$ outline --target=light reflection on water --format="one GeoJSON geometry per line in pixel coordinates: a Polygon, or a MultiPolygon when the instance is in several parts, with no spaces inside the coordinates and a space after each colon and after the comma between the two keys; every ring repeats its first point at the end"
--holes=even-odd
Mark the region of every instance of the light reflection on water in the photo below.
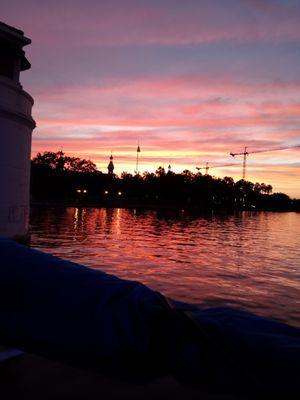
{"type": "Polygon", "coordinates": [[[33,208],[31,215],[31,232],[32,246],[61,257],[90,266],[124,278],[140,281],[170,297],[187,302],[208,306],[232,306],[241,307],[260,314],[276,318],[300,327],[300,213],[243,212],[235,215],[217,216],[193,216],[183,213],[130,210],[125,209],[65,208],[33,208]]]}

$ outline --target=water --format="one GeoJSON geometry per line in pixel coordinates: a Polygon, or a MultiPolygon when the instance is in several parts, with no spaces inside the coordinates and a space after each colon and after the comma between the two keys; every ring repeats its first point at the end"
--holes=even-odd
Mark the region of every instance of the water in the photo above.
{"type": "Polygon", "coordinates": [[[278,319],[300,327],[300,213],[245,212],[234,215],[219,216],[211,215],[202,217],[188,215],[184,212],[173,213],[119,209],[73,208],[33,208],[31,216],[31,232],[32,246],[55,255],[99,269],[123,278],[140,281],[172,298],[203,306],[234,306],[278,319]]]}

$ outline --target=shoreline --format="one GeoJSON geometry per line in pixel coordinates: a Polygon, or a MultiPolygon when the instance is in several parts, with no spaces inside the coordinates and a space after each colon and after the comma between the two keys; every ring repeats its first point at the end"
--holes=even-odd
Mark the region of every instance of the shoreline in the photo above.
{"type": "Polygon", "coordinates": [[[300,209],[294,208],[289,208],[285,209],[281,208],[224,208],[221,207],[211,208],[194,207],[186,205],[156,204],[135,203],[120,201],[101,202],[91,201],[75,201],[31,201],[30,207],[43,207],[66,208],[117,208],[137,210],[162,211],[169,211],[186,212],[204,214],[218,213],[221,214],[230,214],[238,212],[294,212],[299,213],[300,209]]]}

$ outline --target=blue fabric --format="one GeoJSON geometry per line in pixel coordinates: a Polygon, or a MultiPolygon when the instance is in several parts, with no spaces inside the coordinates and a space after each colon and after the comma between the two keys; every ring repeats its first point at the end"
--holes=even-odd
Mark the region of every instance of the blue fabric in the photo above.
{"type": "Polygon", "coordinates": [[[127,281],[32,249],[3,239],[0,244],[0,341],[5,344],[54,359],[98,370],[109,375],[136,382],[151,379],[172,373],[181,382],[210,391],[253,393],[283,393],[299,391],[300,353],[300,331],[290,326],[238,310],[226,308],[201,310],[191,305],[169,301],[160,294],[137,282],[127,281]]]}

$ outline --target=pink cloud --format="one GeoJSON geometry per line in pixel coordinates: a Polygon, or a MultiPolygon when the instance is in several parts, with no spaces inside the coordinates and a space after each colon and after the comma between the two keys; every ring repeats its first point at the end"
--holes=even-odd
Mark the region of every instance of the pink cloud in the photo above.
{"type": "MultiPolygon", "coordinates": [[[[289,2],[268,0],[188,1],[164,0],[157,2],[144,0],[72,1],[72,5],[65,1],[44,2],[29,0],[25,2],[11,0],[0,7],[5,21],[24,29],[26,34],[34,40],[27,50],[33,64],[32,70],[23,74],[25,85],[35,98],[34,115],[38,123],[33,142],[33,155],[36,151],[65,149],[69,153],[92,158],[104,169],[111,149],[116,153],[117,173],[124,169],[133,170],[135,149],[138,137],[141,141],[144,169],[154,169],[170,159],[175,168],[194,168],[197,163],[227,161],[229,151],[242,149],[246,144],[251,150],[296,143],[300,138],[300,91],[298,47],[300,36],[300,9],[289,2]]],[[[299,169],[294,164],[299,157],[299,151],[290,150],[288,154],[276,155],[272,154],[258,155],[249,160],[249,177],[254,180],[263,180],[263,168],[254,165],[263,162],[269,172],[267,175],[278,188],[287,188],[291,194],[299,190],[299,182],[294,178],[299,169]],[[289,180],[288,170],[293,178],[289,180]]],[[[239,166],[219,172],[239,177],[239,166]]]]}
{"type": "Polygon", "coordinates": [[[154,167],[164,158],[170,158],[170,153],[175,153],[173,162],[191,166],[200,160],[207,161],[220,161],[227,159],[229,151],[242,149],[244,144],[253,149],[274,147],[295,140],[299,134],[299,106],[300,102],[297,98],[299,88],[290,84],[274,83],[261,86],[235,82],[224,78],[214,82],[204,77],[185,76],[170,79],[142,80],[102,87],[75,87],[59,88],[52,91],[38,92],[39,104],[43,104],[42,109],[35,112],[41,115],[37,118],[38,127],[34,137],[34,152],[38,149],[57,149],[57,143],[63,143],[66,150],[85,156],[95,155],[95,160],[99,163],[106,159],[108,153],[113,148],[126,169],[133,164],[133,157],[127,155],[129,151],[134,155],[137,138],[144,144],[143,152],[153,151],[144,157],[148,167],[151,160],[154,167]],[[175,152],[179,151],[188,155],[183,157],[175,152]],[[284,89],[285,96],[281,97],[284,89]]]}

